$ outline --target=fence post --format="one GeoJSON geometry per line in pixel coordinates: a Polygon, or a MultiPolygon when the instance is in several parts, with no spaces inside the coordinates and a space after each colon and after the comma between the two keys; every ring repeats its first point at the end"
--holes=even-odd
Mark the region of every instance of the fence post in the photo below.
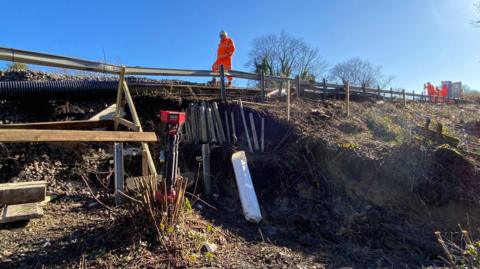
{"type": "Polygon", "coordinates": [[[362,83],[362,93],[363,97],[362,95],[362,100],[365,100],[366,96],[366,87],[365,83],[362,83]]]}
{"type": "Polygon", "coordinates": [[[323,89],[322,96],[322,100],[325,100],[325,98],[327,90],[327,82],[325,78],[323,78],[323,89]]]}
{"type": "Polygon", "coordinates": [[[393,90],[391,86],[390,88],[390,97],[393,102],[393,90]]]}
{"type": "Polygon", "coordinates": [[[349,83],[350,82],[346,81],[344,86],[345,88],[345,95],[347,110],[347,117],[350,117],[350,90],[349,83]]]}
{"type": "Polygon", "coordinates": [[[286,88],[287,98],[287,121],[290,121],[290,80],[287,79],[286,84],[287,90],[286,88]]]}
{"type": "Polygon", "coordinates": [[[261,95],[261,101],[264,102],[265,102],[265,87],[266,89],[265,74],[263,70],[262,71],[260,74],[260,79],[261,95]]]}
{"type": "Polygon", "coordinates": [[[412,91],[412,98],[414,102],[415,100],[415,93],[416,92],[412,91]]]}
{"type": "Polygon", "coordinates": [[[222,102],[225,102],[226,100],[225,86],[225,82],[224,65],[222,65],[224,64],[220,65],[220,78],[221,94],[221,98],[222,102]]]}
{"type": "Polygon", "coordinates": [[[380,99],[381,95],[380,91],[380,87],[378,85],[377,88],[377,99],[380,99]]]}
{"type": "Polygon", "coordinates": [[[406,98],[405,89],[402,89],[402,93],[403,103],[406,108],[406,98]]]}
{"type": "Polygon", "coordinates": [[[300,81],[300,78],[298,74],[296,77],[296,82],[295,80],[296,84],[297,92],[297,97],[301,97],[300,81]]]}
{"type": "Polygon", "coordinates": [[[115,192],[114,191],[115,198],[115,204],[118,206],[123,203],[123,199],[124,185],[124,170],[123,147],[123,143],[114,143],[114,182],[115,192]]]}

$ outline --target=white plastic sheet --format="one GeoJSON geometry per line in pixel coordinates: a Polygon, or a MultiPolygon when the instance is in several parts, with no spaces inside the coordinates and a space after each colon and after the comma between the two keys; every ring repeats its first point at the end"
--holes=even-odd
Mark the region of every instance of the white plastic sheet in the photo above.
{"type": "Polygon", "coordinates": [[[240,151],[232,154],[232,162],[234,169],[236,180],[237,185],[242,206],[244,215],[247,221],[255,222],[256,223],[260,222],[262,218],[259,206],[254,187],[252,181],[247,162],[246,156],[244,151],[240,151]]]}

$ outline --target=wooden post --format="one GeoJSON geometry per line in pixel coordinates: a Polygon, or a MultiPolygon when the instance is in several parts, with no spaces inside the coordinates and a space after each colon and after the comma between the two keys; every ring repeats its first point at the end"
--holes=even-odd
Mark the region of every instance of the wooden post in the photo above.
{"type": "Polygon", "coordinates": [[[365,100],[366,96],[366,86],[364,82],[362,85],[362,93],[363,97],[362,95],[362,100],[365,100]]]}
{"type": "Polygon", "coordinates": [[[240,105],[241,115],[244,127],[245,134],[247,141],[250,152],[254,152],[253,151],[252,147],[248,130],[248,128],[247,124],[243,107],[243,104],[240,99],[240,105]]]}
{"type": "Polygon", "coordinates": [[[265,120],[262,116],[261,121],[261,151],[263,154],[264,150],[264,136],[265,124],[265,120]]]}
{"type": "Polygon", "coordinates": [[[232,134],[232,145],[235,145],[237,141],[236,130],[236,128],[234,116],[234,112],[232,110],[231,114],[231,118],[232,134]]]}
{"type": "Polygon", "coordinates": [[[263,70],[260,74],[260,79],[261,95],[261,102],[265,102],[265,93],[266,87],[265,74],[263,70]]]}
{"type": "Polygon", "coordinates": [[[260,150],[260,148],[257,135],[256,128],[254,120],[253,115],[252,113],[249,113],[249,117],[251,126],[252,134],[254,143],[254,147],[256,151],[260,150]]]}
{"type": "Polygon", "coordinates": [[[402,89],[402,93],[403,103],[406,108],[406,98],[405,89],[402,89]]]}
{"type": "Polygon", "coordinates": [[[227,141],[230,145],[231,141],[231,138],[229,124],[229,119],[227,110],[225,110],[224,113],[224,115],[226,126],[227,141]]]}
{"type": "MultiPolygon", "coordinates": [[[[142,129],[141,123],[132,98],[127,84],[125,80],[123,80],[123,90],[125,97],[126,100],[130,110],[133,121],[138,128],[138,132],[143,132],[143,127],[142,129]]],[[[142,142],[141,147],[147,151],[148,162],[150,171],[153,175],[157,175],[157,173],[153,159],[150,152],[148,144],[142,142]]]]}
{"type": "Polygon", "coordinates": [[[281,97],[282,94],[283,82],[279,82],[279,90],[278,95],[281,97]]]}
{"type": "Polygon", "coordinates": [[[290,121],[290,103],[291,99],[290,101],[291,96],[290,91],[290,82],[288,79],[286,82],[286,87],[287,87],[286,91],[287,95],[287,121],[290,121]]]}
{"type": "Polygon", "coordinates": [[[115,202],[117,206],[123,203],[123,199],[124,185],[124,170],[123,147],[123,143],[114,143],[114,183],[115,191],[114,196],[115,194],[115,202]]]}
{"type": "Polygon", "coordinates": [[[147,151],[144,149],[142,149],[142,174],[143,176],[147,176],[149,174],[148,161],[147,162],[148,158],[147,151]]]}
{"type": "Polygon", "coordinates": [[[381,95],[380,91],[380,87],[378,85],[377,88],[377,99],[380,99],[381,95]]]}
{"type": "Polygon", "coordinates": [[[350,90],[349,83],[350,82],[346,81],[344,86],[345,88],[345,97],[347,109],[347,117],[350,117],[350,90]]]}
{"type": "Polygon", "coordinates": [[[300,77],[298,74],[296,77],[296,82],[295,80],[297,92],[297,97],[301,97],[300,81],[300,77]]]}
{"type": "Polygon", "coordinates": [[[323,78],[323,89],[322,96],[322,100],[325,100],[326,95],[327,91],[327,82],[325,78],[323,78]]]}
{"type": "Polygon", "coordinates": [[[204,190],[205,194],[207,197],[211,197],[212,190],[211,186],[210,167],[210,151],[209,144],[202,144],[202,156],[203,170],[204,190]]]}
{"type": "Polygon", "coordinates": [[[220,78],[221,94],[221,98],[222,102],[225,102],[226,100],[225,83],[224,65],[220,65],[220,78]]]}
{"type": "Polygon", "coordinates": [[[416,92],[412,91],[412,100],[415,101],[415,93],[416,92]]]}
{"type": "Polygon", "coordinates": [[[393,90],[391,86],[390,88],[390,97],[393,102],[393,90]]]}
{"type": "Polygon", "coordinates": [[[122,66],[121,69],[119,76],[119,82],[117,90],[117,94],[115,111],[114,118],[114,130],[117,130],[119,125],[120,111],[121,111],[123,96],[123,85],[125,74],[125,66],[122,66]]]}

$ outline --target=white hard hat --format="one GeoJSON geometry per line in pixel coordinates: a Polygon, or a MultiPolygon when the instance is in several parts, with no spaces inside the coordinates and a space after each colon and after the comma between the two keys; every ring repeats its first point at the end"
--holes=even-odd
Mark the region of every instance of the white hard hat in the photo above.
{"type": "Polygon", "coordinates": [[[226,32],[223,30],[221,30],[219,34],[221,36],[227,36],[227,32],[226,32]]]}

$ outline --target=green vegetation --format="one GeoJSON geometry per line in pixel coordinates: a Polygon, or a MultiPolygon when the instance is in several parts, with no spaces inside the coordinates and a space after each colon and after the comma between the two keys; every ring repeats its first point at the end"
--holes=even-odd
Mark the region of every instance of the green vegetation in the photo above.
{"type": "Polygon", "coordinates": [[[14,62],[14,63],[9,64],[6,68],[5,71],[10,72],[26,71],[30,70],[29,66],[27,64],[14,62]]]}
{"type": "Polygon", "coordinates": [[[402,127],[394,122],[392,118],[388,116],[381,116],[370,112],[367,116],[366,123],[368,127],[372,132],[376,136],[381,139],[385,141],[391,141],[402,142],[404,137],[402,127]]]}
{"type": "Polygon", "coordinates": [[[458,239],[447,239],[442,236],[440,232],[435,233],[437,240],[441,247],[444,253],[444,257],[445,261],[449,264],[451,268],[459,268],[463,269],[472,268],[480,268],[480,240],[472,240],[468,232],[462,229],[461,233],[461,237],[458,239]]]}

